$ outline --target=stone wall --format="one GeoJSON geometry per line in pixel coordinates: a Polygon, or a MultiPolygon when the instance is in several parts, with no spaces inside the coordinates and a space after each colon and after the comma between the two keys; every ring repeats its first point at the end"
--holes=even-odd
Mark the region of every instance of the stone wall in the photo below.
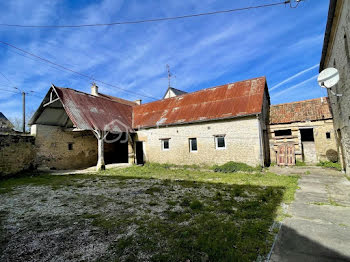
{"type": "Polygon", "coordinates": [[[31,136],[26,135],[14,134],[0,134],[0,176],[2,176],[14,174],[30,169],[34,167],[35,153],[35,148],[34,146],[35,142],[35,138],[31,136]]]}
{"type": "Polygon", "coordinates": [[[252,117],[244,117],[231,120],[219,121],[172,126],[161,128],[154,128],[137,131],[138,141],[144,141],[144,150],[145,160],[151,162],[181,164],[205,164],[209,165],[216,164],[222,164],[230,161],[243,162],[253,166],[261,164],[260,153],[259,128],[259,122],[256,116],[252,117]],[[225,135],[226,149],[216,149],[215,139],[214,135],[225,135]],[[198,152],[190,152],[189,147],[189,138],[197,138],[198,148],[198,152]],[[161,139],[170,138],[170,150],[162,150],[161,143],[161,139]]]}
{"type": "Polygon", "coordinates": [[[336,141],[336,133],[335,133],[332,120],[321,120],[323,121],[301,122],[286,124],[270,125],[268,128],[269,132],[270,146],[271,161],[275,163],[276,161],[276,155],[277,149],[279,144],[284,143],[291,143],[295,145],[296,159],[300,161],[304,160],[302,149],[302,144],[301,140],[300,129],[305,128],[313,128],[314,137],[315,143],[316,157],[316,162],[328,160],[326,154],[328,150],[333,150],[338,151],[336,141]],[[293,135],[282,137],[275,137],[275,130],[284,130],[286,129],[291,129],[293,135]],[[327,132],[331,133],[330,134],[330,138],[325,137],[327,132]]]}
{"type": "Polygon", "coordinates": [[[337,68],[339,70],[340,80],[338,84],[332,88],[332,91],[343,95],[341,96],[336,96],[328,89],[328,95],[330,99],[333,113],[334,123],[335,129],[337,133],[338,144],[344,156],[343,160],[345,170],[346,168],[348,174],[350,174],[350,117],[350,1],[346,0],[338,1],[331,35],[328,47],[328,51],[326,56],[324,68],[333,67],[337,68]]]}
{"type": "Polygon", "coordinates": [[[74,132],[70,130],[67,130],[61,127],[44,125],[33,125],[31,128],[31,132],[36,138],[35,145],[37,153],[36,162],[40,168],[61,169],[71,169],[95,166],[97,162],[97,140],[91,131],[82,131],[74,132]]]}

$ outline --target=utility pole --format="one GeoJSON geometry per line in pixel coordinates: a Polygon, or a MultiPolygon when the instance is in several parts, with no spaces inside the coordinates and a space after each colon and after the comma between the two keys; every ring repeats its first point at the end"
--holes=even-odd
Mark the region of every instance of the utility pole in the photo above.
{"type": "Polygon", "coordinates": [[[23,92],[22,93],[22,109],[23,113],[22,126],[22,132],[25,133],[25,94],[27,93],[23,92]]]}

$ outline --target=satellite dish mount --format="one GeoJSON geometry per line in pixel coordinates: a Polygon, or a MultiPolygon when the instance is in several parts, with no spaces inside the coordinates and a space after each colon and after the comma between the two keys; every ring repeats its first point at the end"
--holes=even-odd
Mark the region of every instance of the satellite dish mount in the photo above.
{"type": "Polygon", "coordinates": [[[342,94],[338,94],[334,92],[331,88],[336,85],[339,81],[340,79],[338,70],[335,68],[327,68],[320,73],[317,79],[318,83],[320,86],[320,87],[329,89],[332,95],[340,97],[342,96],[342,94]]]}

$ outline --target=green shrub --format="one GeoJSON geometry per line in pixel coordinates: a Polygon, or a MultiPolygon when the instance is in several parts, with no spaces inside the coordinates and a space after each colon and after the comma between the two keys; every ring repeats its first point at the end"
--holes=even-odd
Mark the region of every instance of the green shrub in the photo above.
{"type": "Polygon", "coordinates": [[[321,161],[316,165],[319,166],[328,168],[332,168],[335,169],[339,171],[341,171],[341,167],[340,163],[337,162],[335,163],[328,161],[321,161]]]}
{"type": "Polygon", "coordinates": [[[295,165],[298,166],[306,166],[306,163],[302,161],[296,160],[296,161],[295,165]]]}
{"type": "Polygon", "coordinates": [[[213,166],[213,170],[216,172],[228,173],[232,173],[240,171],[245,172],[258,172],[262,170],[263,169],[259,166],[260,167],[253,167],[248,165],[244,163],[230,161],[220,166],[218,165],[213,166]]]}

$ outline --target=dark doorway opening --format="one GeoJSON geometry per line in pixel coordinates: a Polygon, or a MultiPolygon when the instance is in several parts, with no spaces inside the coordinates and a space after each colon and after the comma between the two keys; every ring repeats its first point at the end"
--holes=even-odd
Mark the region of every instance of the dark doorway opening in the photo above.
{"type": "Polygon", "coordinates": [[[300,129],[301,139],[302,142],[314,142],[314,139],[313,128],[308,128],[306,129],[300,129]]]}
{"type": "Polygon", "coordinates": [[[105,164],[124,163],[128,163],[128,141],[126,133],[120,134],[115,134],[109,133],[106,138],[106,141],[109,141],[104,143],[105,151],[104,157],[105,161],[105,164]],[[113,143],[108,143],[111,142],[113,143]]]}
{"type": "Polygon", "coordinates": [[[143,165],[144,163],[144,159],[143,146],[143,142],[139,141],[137,141],[136,144],[136,160],[137,164],[139,164],[143,165]]]}

